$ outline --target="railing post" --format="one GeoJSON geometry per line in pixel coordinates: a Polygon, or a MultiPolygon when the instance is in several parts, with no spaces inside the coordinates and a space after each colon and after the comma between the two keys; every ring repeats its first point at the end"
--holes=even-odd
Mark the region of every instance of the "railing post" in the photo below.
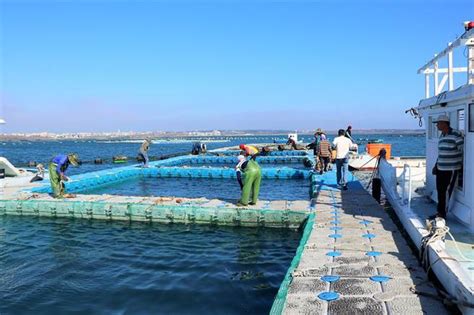
{"type": "Polygon", "coordinates": [[[405,164],[408,168],[408,207],[411,208],[412,188],[412,172],[411,167],[409,165],[405,164]]]}
{"type": "Polygon", "coordinates": [[[430,96],[430,75],[427,71],[425,74],[425,98],[429,98],[430,96]]]}
{"type": "Polygon", "coordinates": [[[401,177],[401,184],[402,192],[401,196],[402,198],[402,202],[405,203],[406,191],[405,187],[406,185],[406,169],[405,166],[401,177]]]}
{"type": "MultiPolygon", "coordinates": [[[[453,70],[453,53],[451,50],[448,54],[448,90],[451,91],[454,89],[454,85],[453,70]]],[[[449,46],[451,46],[451,43],[449,43],[449,46]]]]}
{"type": "Polygon", "coordinates": [[[467,62],[467,84],[474,84],[474,39],[470,39],[466,44],[467,50],[467,57],[468,55],[467,62]]]}

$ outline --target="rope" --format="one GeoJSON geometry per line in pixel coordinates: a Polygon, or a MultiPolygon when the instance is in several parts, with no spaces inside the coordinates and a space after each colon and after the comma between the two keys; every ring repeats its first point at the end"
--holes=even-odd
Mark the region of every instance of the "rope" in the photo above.
{"type": "MultiPolygon", "coordinates": [[[[461,301],[450,295],[442,290],[438,289],[437,290],[437,294],[421,291],[416,289],[415,286],[412,286],[408,289],[413,293],[419,295],[429,297],[438,300],[442,302],[446,305],[460,305],[472,308],[474,307],[474,304],[465,301],[461,301]]],[[[419,285],[424,283],[425,282],[418,284],[419,285]]]]}
{"type": "Polygon", "coordinates": [[[359,169],[362,168],[369,163],[374,159],[378,157],[380,155],[377,155],[373,157],[368,161],[361,166],[360,165],[359,169]]]}
{"type": "Polygon", "coordinates": [[[410,113],[413,118],[420,120],[418,121],[419,127],[422,127],[423,122],[422,121],[422,117],[415,108],[411,108],[405,111],[405,113],[410,113]]]}
{"type": "MultiPolygon", "coordinates": [[[[423,239],[427,238],[426,239],[425,243],[424,241],[424,246],[427,246],[439,240],[444,241],[446,235],[449,235],[453,242],[458,253],[465,262],[474,262],[474,260],[466,257],[462,252],[459,247],[453,235],[449,232],[449,227],[447,226],[446,226],[438,228],[434,227],[434,232],[426,236],[422,239],[422,248],[423,246],[423,239]]],[[[427,253],[426,249],[425,252],[427,253]]],[[[434,265],[434,262],[433,264],[430,265],[434,265]]]]}
{"type": "Polygon", "coordinates": [[[464,261],[465,262],[474,262],[474,259],[470,259],[463,255],[463,254],[459,248],[457,242],[454,237],[449,231],[449,227],[448,230],[446,232],[450,237],[454,243],[456,249],[459,254],[464,261]]]}
{"type": "Polygon", "coordinates": [[[366,190],[368,190],[370,186],[371,185],[373,180],[378,172],[380,162],[380,158],[385,156],[385,150],[383,149],[382,148],[377,156],[374,156],[374,158],[377,158],[376,164],[369,181],[367,185],[366,190]]]}
{"type": "MultiPolygon", "coordinates": [[[[436,263],[442,260],[448,260],[459,261],[452,257],[440,257],[433,262],[430,262],[429,258],[429,254],[428,247],[429,245],[438,241],[444,241],[446,234],[450,236],[454,243],[456,249],[460,256],[468,262],[473,262],[474,260],[469,259],[463,255],[457,244],[456,240],[450,232],[448,226],[436,227],[436,221],[432,221],[430,229],[430,233],[422,238],[421,243],[420,256],[422,263],[423,267],[426,268],[428,274],[436,263]]],[[[414,287],[410,287],[410,291],[416,294],[422,295],[438,299],[447,305],[454,304],[460,305],[468,307],[474,307],[474,304],[456,299],[456,298],[441,290],[438,290],[439,295],[443,295],[442,298],[433,294],[416,290],[414,287]]],[[[420,283],[423,284],[424,282],[420,283]]]]}

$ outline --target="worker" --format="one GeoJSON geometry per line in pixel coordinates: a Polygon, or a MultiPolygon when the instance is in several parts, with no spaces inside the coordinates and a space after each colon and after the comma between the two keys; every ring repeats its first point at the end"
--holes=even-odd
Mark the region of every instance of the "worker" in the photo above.
{"type": "Polygon", "coordinates": [[[67,155],[60,154],[53,158],[49,164],[49,173],[53,196],[55,198],[72,198],[76,196],[74,195],[65,193],[64,181],[68,181],[70,179],[64,174],[71,163],[74,166],[78,166],[80,162],[77,154],[72,153],[67,155]]]}
{"type": "Polygon", "coordinates": [[[258,199],[261,181],[261,168],[255,160],[251,159],[247,163],[246,167],[243,171],[244,173],[244,182],[242,191],[241,200],[236,204],[239,206],[255,205],[257,203],[258,199]],[[250,195],[252,192],[252,200],[249,204],[250,195]]]}
{"type": "Polygon", "coordinates": [[[243,144],[240,144],[239,148],[241,149],[244,156],[249,156],[251,157],[254,161],[259,154],[259,150],[254,146],[247,145],[243,144]]]}
{"type": "Polygon", "coordinates": [[[30,182],[41,181],[44,179],[44,175],[45,171],[43,164],[42,165],[41,163],[36,166],[37,171],[33,178],[30,181],[30,182]]]}
{"type": "Polygon", "coordinates": [[[286,145],[290,145],[291,149],[296,150],[297,150],[297,145],[295,139],[292,137],[288,137],[288,139],[286,143],[286,145]]]}
{"type": "Polygon", "coordinates": [[[145,139],[142,144],[139,151],[139,158],[140,156],[143,160],[143,167],[147,168],[148,166],[149,159],[148,157],[148,153],[149,147],[151,143],[151,140],[147,139],[145,139]]]}
{"type": "Polygon", "coordinates": [[[195,142],[193,145],[191,153],[193,155],[198,155],[200,154],[202,149],[202,145],[201,142],[195,142]]]}
{"type": "Polygon", "coordinates": [[[313,149],[314,161],[315,165],[316,165],[315,169],[316,171],[320,171],[321,167],[321,165],[319,157],[319,144],[321,140],[321,135],[325,134],[324,133],[324,132],[321,128],[317,128],[317,129],[314,134],[314,141],[306,146],[307,149],[313,149]]]}
{"type": "Polygon", "coordinates": [[[354,141],[352,137],[352,127],[353,126],[349,125],[346,130],[345,133],[345,137],[349,138],[353,143],[354,141]]]}
{"type": "Polygon", "coordinates": [[[238,163],[235,168],[236,172],[237,180],[240,186],[241,190],[243,189],[242,174],[243,171],[247,165],[248,161],[246,159],[243,155],[240,155],[237,157],[238,163]]]}
{"type": "Polygon", "coordinates": [[[345,130],[340,128],[338,132],[338,136],[333,141],[332,146],[336,151],[336,172],[337,184],[341,186],[343,190],[348,190],[348,179],[349,171],[348,167],[349,159],[349,153],[352,147],[354,146],[352,142],[349,138],[345,137],[345,130]]]}
{"type": "Polygon", "coordinates": [[[323,172],[328,172],[328,167],[330,163],[331,155],[331,145],[329,141],[328,141],[326,136],[324,133],[320,135],[320,140],[318,148],[318,154],[321,165],[320,166],[320,173],[322,176],[323,172]]]}

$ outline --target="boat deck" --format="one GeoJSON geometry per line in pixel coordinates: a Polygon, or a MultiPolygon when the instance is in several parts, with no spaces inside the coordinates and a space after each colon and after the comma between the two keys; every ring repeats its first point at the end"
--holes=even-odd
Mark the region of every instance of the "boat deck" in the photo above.
{"type": "Polygon", "coordinates": [[[447,313],[442,303],[437,299],[412,293],[410,289],[436,296],[436,290],[428,280],[424,271],[395,224],[379,204],[366,192],[358,181],[351,181],[348,192],[334,189],[336,175],[332,172],[324,175],[316,196],[316,210],[313,220],[309,220],[306,230],[306,239],[302,243],[293,263],[294,268],[289,271],[287,282],[281,287],[271,313],[299,314],[303,313],[326,314],[440,314],[447,313]]]}
{"type": "MultiPolygon", "coordinates": [[[[470,279],[474,279],[474,235],[469,232],[468,228],[455,219],[454,216],[448,213],[446,223],[449,228],[450,233],[454,236],[455,240],[454,240],[447,234],[445,242],[446,250],[450,256],[456,259],[463,270],[469,277],[470,279]],[[456,248],[456,244],[459,249],[456,248]]],[[[413,192],[413,197],[411,201],[411,210],[421,218],[426,218],[437,213],[436,208],[436,203],[417,193],[415,188],[413,192]]],[[[421,188],[424,183],[420,183],[421,188]]]]}

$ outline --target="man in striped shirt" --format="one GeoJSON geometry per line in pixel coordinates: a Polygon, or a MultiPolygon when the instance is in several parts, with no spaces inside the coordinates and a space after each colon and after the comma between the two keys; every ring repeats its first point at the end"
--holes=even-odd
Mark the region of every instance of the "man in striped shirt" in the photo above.
{"type": "Polygon", "coordinates": [[[440,115],[436,121],[438,130],[442,132],[441,133],[438,144],[438,158],[433,170],[433,174],[436,175],[436,186],[438,195],[437,216],[439,217],[446,218],[447,210],[447,203],[449,206],[449,198],[450,198],[456,183],[457,175],[458,171],[462,169],[463,159],[463,150],[464,140],[462,134],[450,127],[449,117],[445,115],[440,115]]]}

